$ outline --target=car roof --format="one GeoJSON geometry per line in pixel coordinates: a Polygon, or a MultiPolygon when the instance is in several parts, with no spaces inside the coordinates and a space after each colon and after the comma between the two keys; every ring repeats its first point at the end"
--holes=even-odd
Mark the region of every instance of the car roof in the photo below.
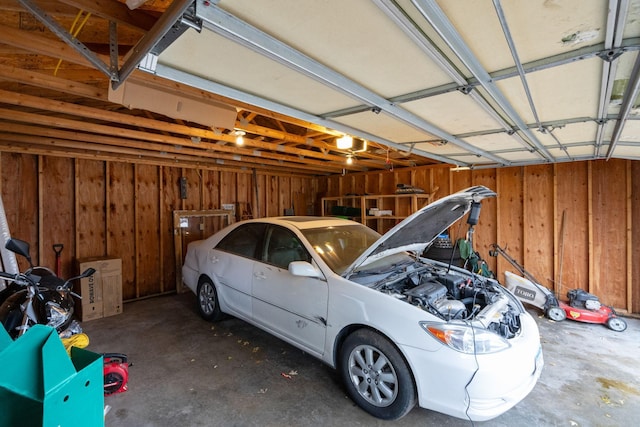
{"type": "Polygon", "coordinates": [[[280,217],[270,217],[248,220],[242,222],[258,222],[275,224],[286,225],[302,230],[307,229],[323,227],[343,226],[348,225],[363,225],[357,222],[343,218],[333,217],[307,216],[282,216],[280,217]]]}

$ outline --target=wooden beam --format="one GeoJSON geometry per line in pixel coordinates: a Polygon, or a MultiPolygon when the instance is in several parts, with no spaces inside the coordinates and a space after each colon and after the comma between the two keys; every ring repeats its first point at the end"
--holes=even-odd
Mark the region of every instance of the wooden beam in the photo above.
{"type": "MultiPolygon", "coordinates": [[[[299,163],[300,167],[307,166],[311,167],[314,165],[318,167],[334,170],[341,167],[326,161],[320,161],[275,153],[270,153],[262,151],[257,153],[250,149],[205,142],[195,142],[185,138],[156,134],[104,125],[89,123],[81,121],[22,112],[0,108],[0,117],[8,120],[74,130],[105,135],[109,135],[132,140],[146,141],[175,146],[182,146],[205,150],[210,150],[234,155],[238,157],[237,161],[250,159],[263,161],[274,160],[293,163],[299,163]]],[[[358,170],[358,166],[351,168],[358,170]]]]}
{"type": "Polygon", "coordinates": [[[594,263],[600,261],[594,260],[594,235],[593,214],[594,210],[593,201],[593,171],[592,162],[588,162],[588,183],[587,187],[588,191],[588,243],[588,282],[586,292],[592,292],[594,274],[595,270],[594,263]]]}
{"type": "Polygon", "coordinates": [[[633,266],[634,268],[633,257],[633,206],[632,162],[627,160],[626,163],[626,243],[626,309],[628,313],[633,313],[633,266]]]}
{"type": "Polygon", "coordinates": [[[90,13],[110,21],[125,25],[143,32],[149,31],[158,19],[139,10],[130,10],[125,4],[116,1],[90,0],[58,0],[62,3],[90,13]]]}
{"type": "MultiPolygon", "coordinates": [[[[24,122],[30,122],[53,126],[136,139],[207,149],[253,157],[267,158],[315,165],[325,167],[329,161],[344,163],[344,156],[325,154],[293,147],[281,147],[276,144],[246,138],[245,145],[275,151],[275,153],[261,152],[257,153],[249,148],[229,147],[220,144],[208,143],[204,141],[196,142],[186,139],[140,131],[135,131],[97,124],[93,125],[84,121],[75,121],[67,119],[56,119],[49,116],[37,117],[31,113],[9,112],[13,110],[2,110],[7,112],[6,118],[24,122]],[[312,159],[323,159],[320,162],[312,159]]],[[[116,113],[88,107],[21,94],[9,91],[0,90],[0,97],[6,103],[21,106],[48,110],[53,112],[70,114],[82,117],[173,133],[180,133],[188,136],[202,137],[236,144],[234,135],[223,134],[211,131],[124,114],[116,113]]],[[[344,165],[347,170],[361,170],[365,167],[380,167],[380,165],[361,161],[356,165],[344,165]]]]}
{"type": "Polygon", "coordinates": [[[561,269],[561,263],[559,254],[561,253],[561,245],[564,246],[564,236],[561,237],[559,232],[561,229],[564,233],[563,227],[565,218],[563,214],[561,221],[562,223],[559,227],[558,196],[558,190],[557,165],[554,163],[552,172],[553,182],[553,208],[552,216],[554,219],[553,228],[552,226],[553,234],[553,288],[557,293],[560,282],[562,284],[561,269]]]}
{"type": "Polygon", "coordinates": [[[44,214],[45,210],[44,205],[44,184],[43,155],[38,155],[38,186],[37,188],[38,194],[38,256],[37,265],[44,265],[44,214]]]}
{"type": "MultiPolygon", "coordinates": [[[[73,162],[74,165],[73,170],[73,188],[74,220],[77,226],[78,225],[79,214],[80,206],[80,198],[78,192],[81,184],[79,174],[79,159],[74,157],[73,162]]],[[[74,229],[75,234],[74,239],[75,244],[74,247],[75,250],[74,257],[77,261],[81,257],[80,252],[79,242],[81,241],[81,234],[80,227],[76,226],[74,229]]]]}
{"type": "Polygon", "coordinates": [[[159,191],[159,196],[157,200],[159,231],[158,241],[159,245],[158,249],[159,251],[159,257],[160,261],[159,266],[160,271],[159,275],[160,279],[160,293],[165,293],[164,274],[164,254],[165,248],[163,236],[164,231],[164,212],[165,210],[163,204],[164,187],[163,174],[163,167],[161,164],[157,169],[157,183],[159,191]]]}
{"type": "Polygon", "coordinates": [[[138,182],[138,163],[134,164],[133,181],[133,185],[134,201],[133,205],[134,217],[134,250],[135,256],[134,263],[135,279],[134,283],[135,289],[135,298],[140,298],[140,293],[139,285],[140,281],[140,261],[139,250],[140,246],[139,241],[139,212],[140,210],[138,206],[139,201],[138,192],[139,183],[138,182]]]}
{"type": "MultiPolygon", "coordinates": [[[[68,62],[94,68],[92,63],[66,43],[47,37],[37,35],[33,32],[0,26],[0,42],[38,54],[54,58],[61,59],[68,62]]],[[[108,57],[98,55],[107,65],[110,61],[108,57]]]]}
{"type": "MultiPolygon", "coordinates": [[[[223,159],[219,156],[212,156],[205,160],[205,156],[190,156],[178,154],[170,154],[152,150],[146,150],[142,148],[132,148],[125,143],[118,147],[52,138],[44,138],[26,135],[0,133],[0,151],[10,151],[14,152],[22,150],[45,155],[53,155],[72,158],[76,155],[80,155],[84,158],[104,160],[122,160],[126,158],[134,162],[138,159],[145,159],[147,164],[154,161],[172,166],[184,165],[203,167],[221,166],[225,165],[229,168],[241,169],[252,163],[248,159],[241,161],[234,160],[233,156],[223,159]]],[[[324,173],[316,168],[312,169],[293,164],[264,161],[265,162],[252,164],[255,168],[267,171],[272,171],[277,167],[282,168],[296,174],[319,174],[324,173]]]]}
{"type": "MultiPolygon", "coordinates": [[[[38,0],[37,5],[51,15],[71,17],[77,15],[77,9],[63,4],[63,2],[55,0],[38,0]]],[[[0,10],[4,11],[21,12],[25,12],[25,10],[19,2],[15,0],[0,0],[0,10]]]]}
{"type": "MultiPolygon", "coordinates": [[[[90,85],[85,84],[63,79],[42,73],[11,66],[0,64],[0,79],[35,86],[40,88],[56,90],[61,92],[103,101],[107,101],[107,90],[90,85]]],[[[12,92],[2,91],[8,94],[12,92]]]]}
{"type": "MultiPolygon", "coordinates": [[[[289,142],[308,145],[321,149],[325,148],[329,150],[336,150],[336,146],[325,142],[321,139],[314,139],[304,136],[289,133],[284,130],[278,130],[253,124],[246,123],[242,120],[238,120],[235,126],[250,133],[261,135],[280,140],[284,143],[289,142]]],[[[384,163],[385,159],[385,155],[381,155],[369,152],[354,153],[356,157],[370,159],[375,159],[384,163]]],[[[402,160],[393,160],[400,166],[408,167],[413,165],[410,161],[402,160]]],[[[371,164],[364,161],[361,160],[363,165],[378,168],[380,168],[380,164],[371,164]]],[[[284,149],[291,148],[283,145],[284,149]]],[[[345,157],[341,156],[340,161],[345,157]]]]}

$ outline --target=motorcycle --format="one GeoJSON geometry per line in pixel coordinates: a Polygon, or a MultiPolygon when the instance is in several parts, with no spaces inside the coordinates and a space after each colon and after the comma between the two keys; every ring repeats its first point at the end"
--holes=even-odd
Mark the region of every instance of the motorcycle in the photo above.
{"type": "Polygon", "coordinates": [[[26,258],[29,263],[29,268],[23,273],[12,274],[0,271],[0,278],[10,283],[6,290],[11,292],[0,306],[0,321],[13,339],[17,338],[22,335],[34,324],[42,324],[50,326],[56,329],[58,333],[64,333],[73,320],[74,306],[74,297],[82,298],[72,291],[74,281],[80,279],[89,277],[95,273],[95,269],[89,268],[79,275],[66,280],[57,276],[49,269],[45,267],[34,267],[29,252],[30,248],[28,242],[13,238],[8,240],[5,247],[9,250],[26,258]]]}

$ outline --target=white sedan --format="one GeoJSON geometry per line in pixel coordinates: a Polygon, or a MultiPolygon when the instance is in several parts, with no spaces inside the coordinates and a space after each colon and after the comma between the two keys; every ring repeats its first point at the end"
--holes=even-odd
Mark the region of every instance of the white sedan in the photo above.
{"type": "Polygon", "coordinates": [[[189,244],[182,271],[184,282],[197,296],[199,312],[206,320],[219,320],[225,313],[244,320],[305,351],[338,370],[350,396],[362,409],[381,419],[399,419],[416,405],[471,421],[489,420],[503,413],[520,401],[533,389],[541,373],[543,361],[537,324],[513,295],[496,281],[448,264],[424,258],[424,254],[435,238],[471,211],[467,219],[470,229],[477,223],[481,200],[496,194],[479,185],[445,197],[423,208],[403,221],[383,236],[359,223],[339,218],[319,217],[286,217],[253,219],[232,224],[209,238],[189,244]]]}

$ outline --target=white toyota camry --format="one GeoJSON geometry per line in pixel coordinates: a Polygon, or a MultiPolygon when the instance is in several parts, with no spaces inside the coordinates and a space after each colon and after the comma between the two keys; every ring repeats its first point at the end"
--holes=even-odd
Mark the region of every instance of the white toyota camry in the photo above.
{"type": "Polygon", "coordinates": [[[543,361],[537,324],[513,295],[496,281],[446,263],[424,258],[425,251],[439,235],[470,212],[467,221],[472,227],[477,222],[481,200],[497,195],[486,187],[476,186],[440,199],[411,215],[383,236],[362,224],[345,219],[325,217],[285,217],[254,219],[235,223],[208,238],[189,244],[182,271],[184,282],[197,296],[199,312],[205,319],[216,321],[225,313],[244,320],[311,354],[338,370],[351,397],[362,409],[381,419],[397,419],[409,412],[415,405],[472,421],[488,420],[502,414],[523,399],[534,387],[541,373],[543,361]]]}

